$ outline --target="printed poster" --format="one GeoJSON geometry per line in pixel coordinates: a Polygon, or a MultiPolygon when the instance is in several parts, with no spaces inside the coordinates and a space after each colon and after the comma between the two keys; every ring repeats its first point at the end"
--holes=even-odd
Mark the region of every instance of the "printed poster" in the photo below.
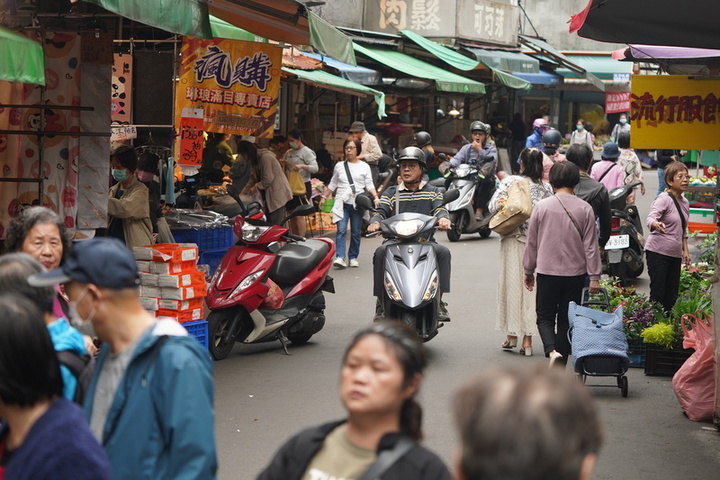
{"type": "Polygon", "coordinates": [[[282,62],[282,50],[271,44],[222,39],[203,40],[184,36],[176,99],[176,111],[175,126],[179,129],[181,122],[181,111],[188,108],[204,109],[203,131],[218,132],[257,137],[272,137],[274,128],[282,62]]]}
{"type": "Polygon", "coordinates": [[[131,123],[132,91],[132,69],[133,65],[132,56],[128,54],[114,54],[114,61],[112,75],[111,105],[112,121],[115,124],[122,124],[127,125],[131,123]]]}

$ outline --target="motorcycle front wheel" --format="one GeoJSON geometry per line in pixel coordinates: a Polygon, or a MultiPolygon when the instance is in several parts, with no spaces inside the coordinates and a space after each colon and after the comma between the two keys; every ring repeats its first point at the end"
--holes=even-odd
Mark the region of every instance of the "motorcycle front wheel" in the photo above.
{"type": "Polygon", "coordinates": [[[235,342],[233,336],[227,343],[224,339],[231,324],[234,313],[228,310],[212,311],[208,316],[208,340],[210,355],[216,360],[223,360],[230,354],[235,342]]]}
{"type": "Polygon", "coordinates": [[[447,237],[450,242],[455,242],[459,241],[465,227],[466,219],[465,212],[461,211],[457,212],[453,212],[450,214],[451,228],[447,232],[447,237]]]}

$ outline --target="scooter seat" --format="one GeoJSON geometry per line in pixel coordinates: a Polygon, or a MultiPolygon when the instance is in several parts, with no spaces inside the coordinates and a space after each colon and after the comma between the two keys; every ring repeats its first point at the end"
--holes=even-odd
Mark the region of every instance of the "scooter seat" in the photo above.
{"type": "Polygon", "coordinates": [[[269,273],[269,277],[276,283],[281,286],[286,286],[296,284],[310,272],[328,253],[330,248],[328,244],[324,242],[316,240],[306,240],[305,242],[297,243],[290,243],[282,247],[278,252],[277,257],[269,273]]]}

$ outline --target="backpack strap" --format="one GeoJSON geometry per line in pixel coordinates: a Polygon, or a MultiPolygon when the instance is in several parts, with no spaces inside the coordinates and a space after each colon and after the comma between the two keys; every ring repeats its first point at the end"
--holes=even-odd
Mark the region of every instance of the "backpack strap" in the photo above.
{"type": "Polygon", "coordinates": [[[74,377],[79,378],[81,374],[84,369],[87,362],[84,358],[73,351],[69,350],[62,350],[56,352],[59,362],[63,366],[64,366],[70,370],[74,377]]]}
{"type": "Polygon", "coordinates": [[[407,437],[403,436],[398,441],[393,448],[381,451],[376,460],[359,480],[377,480],[391,467],[410,450],[414,447],[415,443],[407,437]]]}

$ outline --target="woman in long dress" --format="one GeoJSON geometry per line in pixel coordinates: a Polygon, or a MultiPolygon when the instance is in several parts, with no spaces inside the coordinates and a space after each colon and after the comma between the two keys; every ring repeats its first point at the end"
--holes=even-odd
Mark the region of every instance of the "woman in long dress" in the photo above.
{"type": "MultiPolygon", "coordinates": [[[[510,234],[501,237],[501,262],[497,293],[497,308],[496,329],[505,333],[507,337],[501,348],[512,349],[517,346],[519,336],[523,337],[520,353],[528,356],[532,356],[532,336],[537,334],[535,307],[535,295],[524,288],[523,283],[524,274],[522,261],[527,237],[528,220],[510,234]]],[[[490,213],[494,214],[507,202],[509,186],[518,181],[529,181],[533,206],[539,201],[552,195],[552,189],[548,183],[542,181],[543,169],[543,153],[537,148],[525,148],[520,155],[520,175],[513,175],[505,178],[496,191],[489,205],[490,213]]]]}

